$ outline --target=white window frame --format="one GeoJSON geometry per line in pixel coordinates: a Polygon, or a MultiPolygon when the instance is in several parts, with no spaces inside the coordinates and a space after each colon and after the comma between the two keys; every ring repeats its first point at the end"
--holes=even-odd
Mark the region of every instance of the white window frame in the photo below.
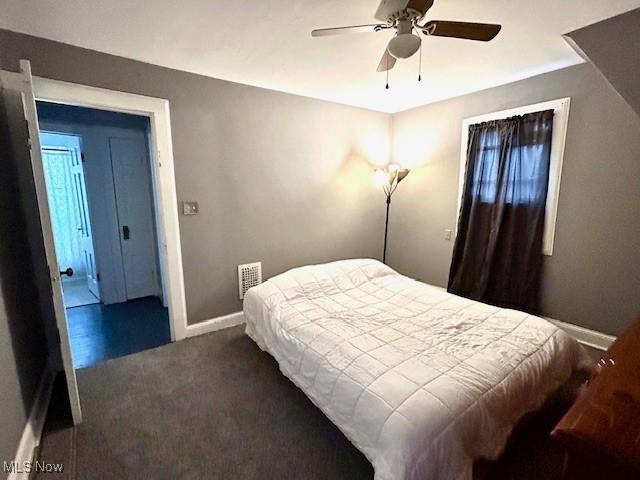
{"type": "Polygon", "coordinates": [[[462,205],[462,197],[466,175],[467,150],[470,125],[476,124],[494,120],[499,120],[519,115],[554,109],[554,114],[550,166],[548,191],[546,205],[545,223],[543,241],[543,254],[550,257],[553,253],[561,177],[568,125],[571,97],[563,98],[477,116],[464,119],[462,125],[462,135],[460,159],[458,201],[456,228],[456,234],[462,205]]]}

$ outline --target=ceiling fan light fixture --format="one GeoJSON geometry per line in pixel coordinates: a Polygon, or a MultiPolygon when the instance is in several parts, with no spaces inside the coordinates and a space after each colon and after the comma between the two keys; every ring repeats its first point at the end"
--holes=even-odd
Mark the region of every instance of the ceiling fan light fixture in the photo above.
{"type": "Polygon", "coordinates": [[[421,44],[421,39],[417,36],[411,33],[403,33],[395,36],[388,44],[388,50],[391,55],[397,59],[405,59],[410,57],[416,53],[419,49],[421,44]]]}

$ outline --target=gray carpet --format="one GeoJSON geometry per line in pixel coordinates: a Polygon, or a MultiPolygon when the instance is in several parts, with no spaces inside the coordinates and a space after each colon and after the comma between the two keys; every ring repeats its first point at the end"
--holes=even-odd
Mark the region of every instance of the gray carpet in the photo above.
{"type": "MultiPolygon", "coordinates": [[[[243,327],[235,327],[117,359],[77,372],[85,423],[74,429],[69,426],[68,406],[64,399],[64,382],[60,380],[49,414],[40,450],[41,461],[65,463],[64,475],[41,475],[45,479],[62,478],[73,480],[146,478],[151,479],[371,479],[374,471],[367,460],[297,388],[281,374],[274,360],[243,334],[243,327]]],[[[499,463],[491,465],[484,478],[525,480],[558,478],[560,457],[548,440],[548,431],[563,412],[556,409],[537,416],[522,428],[499,463]]]]}
{"type": "MultiPolygon", "coordinates": [[[[75,477],[83,480],[113,478],[186,479],[212,478],[249,479],[267,478],[344,479],[372,478],[372,466],[302,393],[280,373],[276,363],[243,334],[243,327],[236,327],[113,360],[77,371],[84,421],[75,431],[75,477]]],[[[48,429],[42,444],[41,459],[48,461],[62,461],[67,466],[72,459],[66,449],[70,442],[71,429],[58,426],[48,429]],[[51,434],[58,436],[49,442],[51,434]]],[[[53,478],[49,473],[42,478],[53,478]]]]}

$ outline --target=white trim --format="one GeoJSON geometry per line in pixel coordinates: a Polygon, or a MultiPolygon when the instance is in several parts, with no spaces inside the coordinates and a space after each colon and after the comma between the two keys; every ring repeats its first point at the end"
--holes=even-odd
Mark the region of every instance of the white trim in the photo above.
{"type": "Polygon", "coordinates": [[[469,126],[474,124],[551,109],[554,109],[554,117],[548,190],[546,208],[543,248],[543,255],[551,256],[553,252],[562,168],[565,149],[570,107],[570,97],[553,100],[526,106],[481,115],[464,119],[462,125],[462,134],[459,175],[458,204],[456,226],[456,235],[460,214],[466,169],[469,126]]]}
{"type": "Polygon", "coordinates": [[[572,324],[546,317],[542,317],[544,318],[558,327],[565,331],[579,342],[587,346],[604,351],[607,350],[616,339],[616,337],[596,331],[572,324]]]}
{"type": "MultiPolygon", "coordinates": [[[[607,350],[616,339],[616,337],[596,331],[572,324],[553,319],[553,318],[542,316],[542,318],[548,321],[566,332],[580,343],[587,346],[604,351],[607,350]]],[[[433,286],[445,292],[447,290],[443,287],[433,286]]]]}
{"type": "Polygon", "coordinates": [[[34,89],[37,100],[87,107],[146,116],[150,118],[151,132],[150,148],[153,183],[157,187],[155,191],[156,207],[160,221],[158,226],[162,234],[160,238],[162,271],[167,273],[165,280],[167,285],[171,338],[176,341],[187,337],[187,318],[178,211],[170,121],[170,108],[168,100],[53,80],[34,76],[34,89]]]}
{"type": "MultiPolygon", "coordinates": [[[[52,365],[48,362],[41,378],[34,400],[29,417],[25,426],[14,460],[20,468],[27,462],[33,462],[35,450],[39,446],[53,388],[56,372],[52,365]]],[[[8,475],[7,480],[28,480],[29,474],[25,472],[12,472],[8,475]]]]}
{"type": "Polygon", "coordinates": [[[245,323],[244,315],[242,311],[206,320],[192,325],[188,325],[186,329],[186,337],[192,337],[239,325],[245,323]]]}
{"type": "MultiPolygon", "coordinates": [[[[607,350],[616,339],[616,337],[583,327],[542,316],[542,318],[550,322],[559,328],[566,331],[571,336],[582,344],[590,347],[604,351],[607,350]]],[[[432,286],[446,292],[446,288],[437,286],[431,285],[432,286]]]]}

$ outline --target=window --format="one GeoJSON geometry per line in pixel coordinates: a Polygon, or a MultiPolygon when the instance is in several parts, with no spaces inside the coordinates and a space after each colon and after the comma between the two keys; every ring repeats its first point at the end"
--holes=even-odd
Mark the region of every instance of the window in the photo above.
{"type": "MultiPolygon", "coordinates": [[[[465,119],[462,126],[462,134],[458,202],[458,214],[459,216],[466,171],[466,162],[469,130],[469,126],[487,121],[503,119],[524,114],[553,109],[554,115],[549,178],[545,215],[545,225],[543,243],[543,254],[550,256],[553,252],[553,248],[561,174],[570,104],[570,97],[488,114],[465,119]]],[[[533,193],[526,186],[527,181],[534,185],[537,173],[536,165],[531,165],[523,175],[521,188],[517,189],[506,200],[512,204],[524,203],[530,200],[525,196],[533,193]]],[[[495,191],[496,185],[490,181],[482,180],[496,178],[495,172],[475,172],[474,181],[479,187],[483,201],[492,202],[495,197],[495,191]]],[[[493,143],[488,138],[484,143],[488,152],[492,147],[497,148],[497,137],[493,143]]],[[[521,147],[525,149],[541,148],[538,146],[533,145],[521,147]]],[[[497,168],[497,162],[485,168],[497,168]]]]}

